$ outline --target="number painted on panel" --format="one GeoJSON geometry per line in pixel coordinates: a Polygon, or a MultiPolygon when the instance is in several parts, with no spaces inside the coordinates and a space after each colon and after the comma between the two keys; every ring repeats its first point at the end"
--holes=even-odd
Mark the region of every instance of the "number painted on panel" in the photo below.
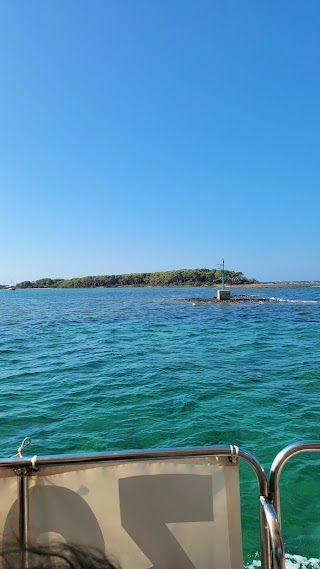
{"type": "Polygon", "coordinates": [[[153,569],[196,569],[184,550],[167,527],[166,523],[197,522],[204,522],[213,521],[212,477],[204,475],[182,474],[166,474],[164,475],[146,475],[124,478],[119,480],[119,487],[121,522],[123,527],[153,564],[153,569]]]}

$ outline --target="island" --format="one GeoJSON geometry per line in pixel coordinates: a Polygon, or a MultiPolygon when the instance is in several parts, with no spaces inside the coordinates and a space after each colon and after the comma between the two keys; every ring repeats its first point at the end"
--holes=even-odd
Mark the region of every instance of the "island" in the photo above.
{"type": "MultiPolygon", "coordinates": [[[[187,286],[210,286],[219,287],[221,284],[221,270],[217,269],[212,269],[203,268],[199,269],[184,269],[159,272],[141,273],[135,273],[115,275],[94,276],[78,277],[70,279],[58,279],[44,278],[34,281],[24,281],[16,285],[16,289],[37,288],[102,288],[125,287],[164,287],[187,286]]],[[[242,272],[230,270],[224,270],[225,284],[229,286],[236,286],[255,285],[259,284],[257,280],[252,278],[247,278],[242,272]]]]}

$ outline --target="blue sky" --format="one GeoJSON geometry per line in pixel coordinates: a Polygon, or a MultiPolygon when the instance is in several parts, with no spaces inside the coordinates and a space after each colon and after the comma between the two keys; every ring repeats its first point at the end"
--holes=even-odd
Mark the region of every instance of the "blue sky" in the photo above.
{"type": "Polygon", "coordinates": [[[227,267],[261,280],[320,279],[319,248],[319,224],[320,42],[319,38],[320,4],[317,0],[300,1],[212,0],[119,0],[23,2],[14,0],[0,4],[0,284],[47,277],[64,277],[216,266],[224,256],[227,267]]]}

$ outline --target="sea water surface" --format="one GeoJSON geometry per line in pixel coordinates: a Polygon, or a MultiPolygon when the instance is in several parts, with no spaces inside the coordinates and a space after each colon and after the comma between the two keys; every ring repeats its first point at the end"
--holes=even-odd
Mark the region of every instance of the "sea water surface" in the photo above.
{"type": "MultiPolygon", "coordinates": [[[[215,288],[48,289],[0,291],[0,335],[1,423],[0,456],[13,456],[25,435],[32,438],[32,455],[199,445],[236,444],[253,453],[268,471],[274,457],[286,445],[300,440],[320,438],[320,287],[241,290],[240,293],[277,299],[269,303],[185,303],[184,298],[216,296],[215,288]]],[[[281,478],[283,527],[289,568],[320,568],[320,452],[294,457],[285,467],[281,478]]],[[[241,464],[243,514],[244,558],[248,567],[258,567],[257,514],[256,482],[250,468],[241,464]]]]}

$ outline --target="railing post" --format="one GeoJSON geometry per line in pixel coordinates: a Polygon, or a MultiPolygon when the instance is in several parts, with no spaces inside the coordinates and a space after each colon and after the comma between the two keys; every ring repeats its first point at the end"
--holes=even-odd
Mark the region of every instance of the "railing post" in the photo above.
{"type": "Polygon", "coordinates": [[[31,469],[27,467],[15,468],[15,472],[18,478],[18,505],[19,527],[20,560],[21,569],[28,569],[28,550],[27,552],[28,545],[29,523],[29,502],[28,475],[31,469]]]}

